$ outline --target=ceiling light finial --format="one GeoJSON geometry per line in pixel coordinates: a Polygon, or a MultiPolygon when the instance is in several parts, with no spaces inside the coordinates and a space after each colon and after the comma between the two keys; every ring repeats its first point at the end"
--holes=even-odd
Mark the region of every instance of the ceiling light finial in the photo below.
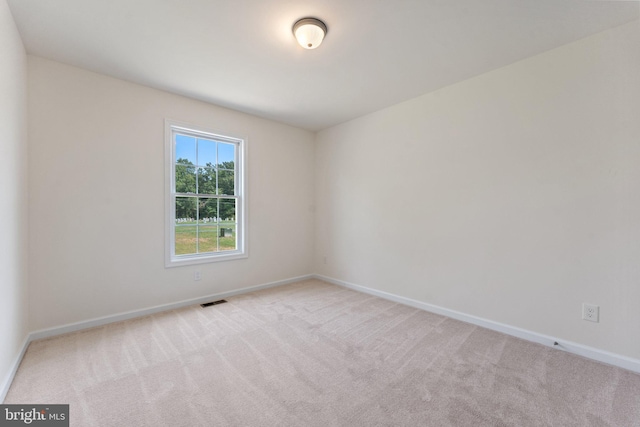
{"type": "Polygon", "coordinates": [[[293,33],[300,45],[306,49],[315,49],[321,44],[327,32],[327,27],[323,22],[315,18],[303,18],[296,22],[293,27],[293,33]]]}

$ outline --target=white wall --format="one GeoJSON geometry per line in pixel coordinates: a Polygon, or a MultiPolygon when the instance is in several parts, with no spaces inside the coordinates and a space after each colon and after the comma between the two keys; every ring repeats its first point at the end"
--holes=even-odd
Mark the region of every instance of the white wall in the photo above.
{"type": "Polygon", "coordinates": [[[326,276],[631,357],[640,359],[640,162],[640,24],[636,21],[318,133],[316,152],[316,271],[326,276]],[[582,302],[601,305],[601,323],[581,321],[582,302]]]}
{"type": "Polygon", "coordinates": [[[10,370],[20,351],[27,332],[27,246],[28,242],[27,223],[27,142],[26,123],[27,109],[26,54],[6,1],[0,0],[0,128],[2,133],[0,137],[0,403],[10,370]]]}
{"type": "Polygon", "coordinates": [[[309,132],[36,57],[29,57],[30,209],[30,328],[36,330],[290,278],[311,273],[313,243],[314,135],[309,132]],[[191,123],[248,138],[249,236],[249,258],[190,267],[164,268],[164,122],[165,118],[191,123]],[[202,281],[194,282],[192,272],[197,268],[202,271],[202,281]]]}

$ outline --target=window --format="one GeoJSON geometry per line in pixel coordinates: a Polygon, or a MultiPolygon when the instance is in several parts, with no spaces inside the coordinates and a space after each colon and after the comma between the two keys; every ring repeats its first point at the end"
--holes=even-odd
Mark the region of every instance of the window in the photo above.
{"type": "Polygon", "coordinates": [[[244,190],[244,157],[245,143],[244,139],[220,135],[197,127],[166,121],[166,144],[167,182],[166,223],[167,221],[166,267],[224,260],[246,257],[245,197],[244,190]]]}

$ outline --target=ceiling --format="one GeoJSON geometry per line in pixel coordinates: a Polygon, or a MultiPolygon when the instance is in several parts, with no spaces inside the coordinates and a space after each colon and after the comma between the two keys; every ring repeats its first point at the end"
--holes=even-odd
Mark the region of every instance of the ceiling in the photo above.
{"type": "Polygon", "coordinates": [[[526,0],[112,0],[7,0],[28,53],[311,130],[319,130],[469,78],[610,28],[640,19],[640,1],[526,0]],[[319,17],[328,25],[328,35],[317,50],[306,50],[298,46],[292,35],[292,24],[305,16],[319,17]]]}

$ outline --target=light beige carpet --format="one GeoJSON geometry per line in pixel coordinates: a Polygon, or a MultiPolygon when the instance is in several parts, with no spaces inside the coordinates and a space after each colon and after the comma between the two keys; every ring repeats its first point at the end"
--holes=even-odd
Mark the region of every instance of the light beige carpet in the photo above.
{"type": "Polygon", "coordinates": [[[513,426],[640,426],[640,375],[468,324],[314,280],[227,299],[230,303],[204,308],[194,306],[31,343],[4,403],[69,403],[72,426],[513,426]]]}

